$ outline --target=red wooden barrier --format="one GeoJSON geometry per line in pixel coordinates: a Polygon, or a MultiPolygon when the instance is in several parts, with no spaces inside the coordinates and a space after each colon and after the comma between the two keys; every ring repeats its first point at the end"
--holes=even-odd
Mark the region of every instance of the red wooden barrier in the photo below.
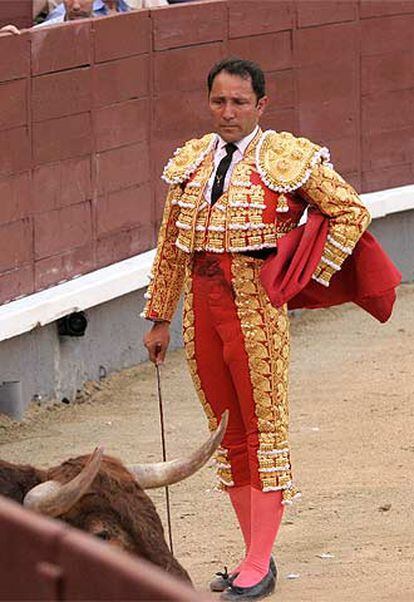
{"type": "Polygon", "coordinates": [[[113,600],[159,600],[183,602],[213,600],[206,594],[196,591],[146,561],[137,559],[121,551],[115,550],[93,538],[56,520],[47,519],[23,508],[15,503],[0,497],[0,600],[8,601],[21,600],[113,600]]]}

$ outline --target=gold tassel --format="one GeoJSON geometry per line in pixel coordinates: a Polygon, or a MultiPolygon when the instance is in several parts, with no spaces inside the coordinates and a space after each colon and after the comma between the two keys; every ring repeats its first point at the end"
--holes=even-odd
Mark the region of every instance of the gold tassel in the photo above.
{"type": "Polygon", "coordinates": [[[289,211],[288,200],[288,199],[285,194],[279,194],[278,198],[278,202],[276,210],[277,212],[281,212],[283,213],[289,211]]]}

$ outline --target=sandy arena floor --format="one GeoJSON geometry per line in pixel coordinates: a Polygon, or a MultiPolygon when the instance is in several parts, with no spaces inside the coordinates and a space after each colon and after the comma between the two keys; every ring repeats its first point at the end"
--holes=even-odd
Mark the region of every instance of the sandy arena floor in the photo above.
{"type": "MultiPolygon", "coordinates": [[[[303,493],[303,499],[285,512],[284,521],[275,549],[280,575],[276,594],[268,600],[335,602],[414,601],[414,498],[413,494],[414,468],[414,286],[401,287],[394,316],[388,324],[380,325],[367,314],[352,306],[306,314],[292,321],[293,338],[291,384],[291,439],[296,479],[303,493]]],[[[87,386],[83,404],[31,407],[23,423],[16,424],[4,418],[0,419],[0,458],[45,466],[57,463],[69,456],[91,451],[96,443],[105,442],[108,452],[127,461],[153,461],[161,458],[154,368],[147,363],[115,375],[105,381],[87,386]]],[[[214,475],[211,466],[171,490],[175,555],[189,571],[198,587],[205,588],[211,574],[225,564],[231,566],[242,552],[241,539],[225,496],[213,491],[214,475]]],[[[167,433],[169,458],[183,453],[207,435],[206,425],[187,374],[182,350],[170,353],[162,375],[168,429],[167,433]]],[[[158,491],[153,497],[161,515],[165,519],[163,491],[158,491]]]]}

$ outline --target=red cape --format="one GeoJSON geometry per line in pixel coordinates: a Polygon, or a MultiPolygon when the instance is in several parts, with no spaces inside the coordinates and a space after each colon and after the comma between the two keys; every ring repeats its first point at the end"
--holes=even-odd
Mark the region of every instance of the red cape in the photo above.
{"type": "Polygon", "coordinates": [[[278,307],[288,302],[288,309],[307,308],[311,309],[328,307],[352,301],[364,309],[381,322],[386,322],[390,317],[396,296],[395,289],[401,281],[401,275],[374,236],[367,232],[362,235],[353,252],[344,262],[341,270],[332,276],[329,287],[325,287],[313,280],[312,276],[321,258],[328,232],[329,220],[318,211],[310,210],[306,224],[294,229],[279,240],[277,254],[269,257],[264,263],[261,270],[261,281],[273,305],[278,307]]]}

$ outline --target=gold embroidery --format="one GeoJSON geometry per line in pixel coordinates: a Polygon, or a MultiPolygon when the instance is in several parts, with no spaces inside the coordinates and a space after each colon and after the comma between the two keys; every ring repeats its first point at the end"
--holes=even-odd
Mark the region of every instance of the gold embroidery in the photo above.
{"type": "Polygon", "coordinates": [[[300,193],[309,202],[317,206],[321,212],[329,217],[328,239],[325,245],[321,261],[314,274],[314,279],[328,287],[332,275],[339,270],[347,256],[351,253],[359,239],[368,226],[371,220],[369,213],[356,192],[344,179],[331,168],[326,166],[316,166],[313,171],[307,183],[301,188],[300,193]]]}
{"type": "Polygon", "coordinates": [[[250,376],[252,384],[258,422],[259,440],[258,458],[260,475],[263,491],[282,490],[284,503],[290,503],[298,493],[292,482],[288,440],[288,402],[287,398],[289,347],[289,325],[286,306],[279,310],[272,306],[260,282],[259,272],[262,262],[242,255],[234,255],[232,262],[232,278],[235,295],[235,301],[248,355],[250,376]]]}
{"type": "Polygon", "coordinates": [[[265,195],[263,187],[259,185],[252,185],[248,191],[248,193],[250,197],[250,201],[252,209],[257,209],[258,204],[260,208],[263,204],[265,196],[265,195]]]}
{"type": "Polygon", "coordinates": [[[160,319],[171,321],[180,297],[183,285],[185,265],[189,258],[175,246],[177,235],[176,220],[178,216],[179,208],[178,203],[181,197],[181,187],[171,185],[167,198],[158,240],[156,257],[151,272],[152,278],[146,294],[148,300],[143,311],[142,316],[146,318],[160,319]]]}
{"type": "Polygon", "coordinates": [[[258,171],[269,188],[278,192],[289,192],[297,189],[305,183],[309,177],[313,166],[322,160],[329,161],[329,150],[320,147],[305,138],[297,138],[288,132],[277,132],[270,130],[264,133],[258,146],[256,163],[258,171]]]}
{"type": "Polygon", "coordinates": [[[250,177],[253,170],[253,165],[250,158],[246,152],[245,157],[249,158],[248,162],[243,161],[237,164],[233,172],[232,177],[232,181],[233,185],[239,187],[244,188],[248,188],[251,186],[251,182],[250,177]]]}
{"type": "Polygon", "coordinates": [[[219,447],[216,451],[214,455],[215,462],[217,473],[217,477],[219,482],[217,488],[224,491],[228,487],[234,486],[234,483],[231,470],[231,466],[229,462],[228,456],[228,452],[225,448],[219,447]]]}
{"type": "MultiPolygon", "coordinates": [[[[192,284],[192,280],[189,266],[187,266],[184,290],[183,325],[183,338],[187,362],[192,379],[198,396],[208,420],[208,426],[210,431],[217,430],[218,423],[211,406],[208,402],[203,391],[200,378],[198,374],[195,356],[195,344],[194,340],[195,336],[192,284]]],[[[221,447],[215,452],[215,459],[220,488],[223,488],[234,485],[229,461],[227,455],[227,450],[221,447]]]]}
{"type": "Polygon", "coordinates": [[[208,217],[209,211],[209,207],[207,203],[198,213],[195,236],[194,241],[194,250],[204,250],[207,224],[208,217]]]}
{"type": "Polygon", "coordinates": [[[289,209],[287,198],[284,194],[280,194],[278,198],[278,203],[276,211],[279,212],[287,212],[289,209]]]}
{"type": "Polygon", "coordinates": [[[298,186],[299,178],[302,182],[299,195],[316,206],[330,218],[329,235],[322,259],[313,276],[319,282],[327,286],[332,276],[340,267],[369,223],[369,214],[352,188],[342,178],[326,165],[313,165],[327,157],[324,151],[306,139],[296,138],[288,133],[260,132],[246,150],[244,159],[234,168],[228,192],[212,208],[204,199],[204,190],[213,169],[213,163],[211,149],[215,139],[211,133],[198,141],[191,141],[173,158],[175,172],[170,173],[171,177],[178,178],[191,167],[193,177],[182,192],[180,185],[171,188],[172,201],[167,199],[166,210],[167,221],[163,225],[160,235],[162,250],[158,253],[153,272],[155,277],[149,291],[152,298],[144,311],[145,317],[159,317],[171,319],[181,288],[183,270],[181,253],[189,254],[196,250],[205,250],[217,252],[235,252],[276,247],[278,238],[296,227],[298,217],[294,212],[288,213],[274,223],[270,212],[266,211],[273,204],[279,212],[289,210],[288,199],[285,194],[276,195],[277,183],[274,178],[280,174],[271,167],[277,164],[281,174],[287,174],[291,177],[295,170],[299,175],[280,190],[298,186]],[[257,183],[257,168],[262,179],[272,190],[267,190],[263,182],[257,183]],[[180,253],[172,248],[174,241],[180,253]],[[172,302],[171,312],[166,305],[172,302]],[[168,274],[168,263],[171,269],[168,274]]]}
{"type": "Polygon", "coordinates": [[[208,134],[199,139],[193,139],[187,142],[183,147],[178,149],[165,167],[163,174],[163,179],[170,184],[177,184],[185,182],[191,176],[214,146],[217,136],[216,134],[208,134]]]}
{"type": "Polygon", "coordinates": [[[196,247],[203,247],[205,236],[203,233],[207,225],[208,211],[200,211],[204,198],[204,190],[213,169],[213,163],[211,153],[196,171],[193,180],[188,183],[184,190],[182,198],[182,202],[177,219],[179,228],[176,241],[176,246],[190,254],[196,247]],[[198,186],[193,186],[195,182],[198,186]]]}
{"type": "MultiPolygon", "coordinates": [[[[195,250],[204,250],[216,252],[238,252],[276,247],[277,239],[297,225],[292,218],[288,224],[272,219],[271,212],[266,214],[267,223],[264,219],[265,210],[272,207],[279,212],[289,210],[288,199],[283,194],[279,195],[267,189],[263,182],[257,180],[257,151],[272,139],[272,132],[264,134],[260,131],[247,149],[243,158],[234,168],[227,193],[212,207],[204,198],[204,191],[213,170],[213,156],[211,151],[215,141],[214,135],[210,134],[197,141],[193,140],[186,144],[169,163],[166,169],[172,181],[184,182],[183,175],[185,171],[188,180],[178,204],[179,209],[176,221],[177,231],[176,244],[178,248],[187,253],[191,253],[195,250]]],[[[282,133],[277,138],[279,145],[287,140],[296,140],[299,148],[302,143],[301,139],[282,133]]]]}

